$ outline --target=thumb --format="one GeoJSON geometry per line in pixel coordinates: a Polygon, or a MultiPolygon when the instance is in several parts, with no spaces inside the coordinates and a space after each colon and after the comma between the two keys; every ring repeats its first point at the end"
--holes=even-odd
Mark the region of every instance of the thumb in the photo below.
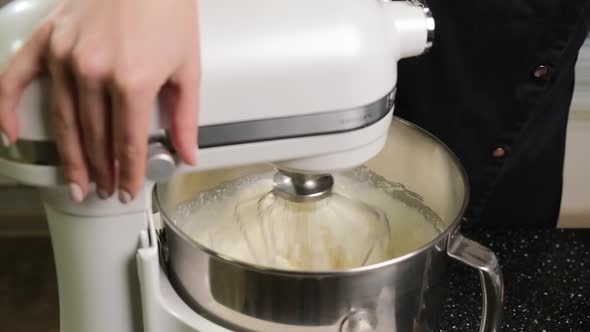
{"type": "Polygon", "coordinates": [[[8,145],[12,143],[16,140],[18,133],[18,126],[16,112],[16,108],[20,101],[23,92],[27,85],[43,70],[43,62],[45,50],[50,38],[52,28],[51,24],[46,23],[38,27],[29,38],[11,58],[4,68],[0,73],[0,134],[3,145],[8,145]]]}

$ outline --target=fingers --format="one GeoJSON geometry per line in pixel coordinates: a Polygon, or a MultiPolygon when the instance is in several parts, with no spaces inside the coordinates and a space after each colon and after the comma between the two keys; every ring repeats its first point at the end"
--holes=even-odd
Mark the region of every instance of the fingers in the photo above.
{"type": "Polygon", "coordinates": [[[78,94],[78,112],[80,121],[83,145],[86,153],[86,157],[91,174],[97,188],[96,192],[101,199],[106,199],[114,194],[114,166],[110,125],[110,107],[106,91],[106,87],[103,83],[108,71],[108,62],[104,56],[75,51],[73,65],[75,69],[78,94]]]}
{"type": "Polygon", "coordinates": [[[190,71],[182,71],[182,75],[178,80],[173,81],[174,85],[168,92],[165,97],[167,99],[166,104],[169,108],[171,121],[170,133],[170,137],[172,144],[183,161],[188,164],[192,165],[196,164],[197,139],[197,118],[199,107],[199,70],[190,71]]]}
{"type": "Polygon", "coordinates": [[[60,61],[51,60],[49,66],[52,78],[51,105],[51,114],[57,147],[62,160],[65,177],[68,183],[71,197],[74,201],[79,202],[83,201],[88,192],[89,177],[80,135],[78,121],[75,108],[76,104],[73,93],[74,93],[73,85],[69,76],[60,61]]]}
{"type": "Polygon", "coordinates": [[[123,203],[128,203],[135,198],[143,183],[145,172],[147,154],[149,118],[148,113],[151,108],[159,90],[159,84],[150,84],[151,80],[135,79],[133,75],[122,75],[120,80],[116,78],[111,92],[112,96],[115,158],[118,162],[118,187],[119,200],[123,203]]]}
{"type": "Polygon", "coordinates": [[[86,157],[92,178],[96,184],[98,196],[102,199],[110,197],[114,192],[114,176],[113,161],[111,148],[111,134],[108,124],[110,121],[108,107],[102,85],[99,83],[85,81],[78,84],[78,96],[79,114],[83,145],[86,153],[86,157]]]}
{"type": "Polygon", "coordinates": [[[3,145],[8,145],[14,142],[17,138],[18,128],[16,109],[25,88],[43,69],[43,61],[52,29],[52,25],[48,21],[34,31],[30,38],[27,41],[16,53],[11,60],[0,73],[0,134],[3,145]]]}

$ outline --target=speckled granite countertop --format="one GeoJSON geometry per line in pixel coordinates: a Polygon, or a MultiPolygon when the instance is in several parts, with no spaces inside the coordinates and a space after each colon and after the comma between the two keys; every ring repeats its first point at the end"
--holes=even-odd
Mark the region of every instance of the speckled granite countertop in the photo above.
{"type": "MultiPolygon", "coordinates": [[[[465,235],[492,249],[496,253],[502,267],[505,285],[504,331],[559,332],[590,332],[590,230],[534,230],[530,229],[492,230],[471,229],[462,231],[465,235]]],[[[467,332],[478,331],[481,306],[481,296],[479,278],[476,271],[456,263],[452,263],[450,274],[451,284],[440,332],[461,331],[467,332]]]]}

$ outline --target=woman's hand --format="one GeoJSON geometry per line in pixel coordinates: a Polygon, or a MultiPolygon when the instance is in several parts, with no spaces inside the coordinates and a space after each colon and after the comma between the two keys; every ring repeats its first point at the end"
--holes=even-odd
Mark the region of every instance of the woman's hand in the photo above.
{"type": "Polygon", "coordinates": [[[173,2],[158,0],[63,0],[55,10],[43,21],[0,74],[0,128],[5,145],[14,143],[18,135],[18,127],[15,109],[25,87],[44,70],[50,75],[52,84],[51,99],[52,125],[72,197],[75,201],[82,201],[88,193],[90,180],[96,183],[97,193],[101,198],[108,198],[118,189],[119,199],[124,203],[131,201],[140,189],[144,179],[150,111],[158,95],[162,96],[171,120],[170,134],[172,143],[185,163],[195,164],[200,73],[197,5],[196,0],[178,0],[173,2]]]}

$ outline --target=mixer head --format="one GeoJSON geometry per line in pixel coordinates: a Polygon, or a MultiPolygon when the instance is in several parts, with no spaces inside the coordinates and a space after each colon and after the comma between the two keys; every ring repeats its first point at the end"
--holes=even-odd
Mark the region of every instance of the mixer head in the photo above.
{"type": "MultiPolygon", "coordinates": [[[[358,166],[377,154],[383,146],[391,120],[397,75],[397,61],[402,58],[419,55],[427,50],[432,43],[434,24],[429,11],[422,6],[402,1],[311,0],[289,1],[234,2],[232,11],[215,0],[201,0],[199,4],[199,23],[202,65],[199,124],[199,164],[195,167],[179,163],[168,141],[166,131],[169,127],[165,112],[159,112],[157,100],[152,110],[150,134],[150,152],[147,177],[155,181],[165,181],[175,173],[262,163],[271,163],[290,172],[319,174],[358,166]],[[262,6],[265,19],[252,21],[262,6]],[[309,8],[314,8],[314,15],[309,15],[309,8]]],[[[59,170],[59,155],[47,156],[56,152],[47,109],[49,79],[40,77],[27,87],[17,110],[20,126],[18,141],[9,149],[0,149],[0,160],[4,161],[0,173],[32,185],[55,185],[63,182],[59,170]],[[22,165],[40,166],[23,173],[22,165]]],[[[58,2],[54,0],[15,0],[0,8],[0,68],[58,2]]]]}

